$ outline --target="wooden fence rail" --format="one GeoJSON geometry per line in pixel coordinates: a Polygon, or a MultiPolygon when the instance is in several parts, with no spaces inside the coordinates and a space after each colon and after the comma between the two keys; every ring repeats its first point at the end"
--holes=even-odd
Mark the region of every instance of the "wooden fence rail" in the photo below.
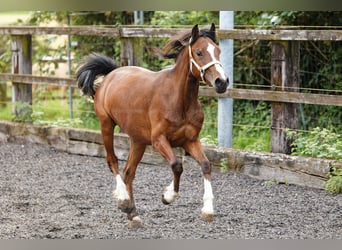
{"type": "MultiPolygon", "coordinates": [[[[244,100],[255,100],[273,102],[296,103],[320,105],[342,106],[342,95],[317,94],[294,92],[283,91],[261,90],[234,88],[229,88],[224,94],[217,94],[213,88],[209,87],[201,86],[199,93],[201,96],[216,97],[221,97],[244,100]]],[[[46,84],[51,85],[77,87],[76,79],[70,78],[42,76],[37,76],[25,74],[20,74],[0,73],[0,81],[18,82],[28,84],[46,84]]]]}
{"type": "MultiPolygon", "coordinates": [[[[157,27],[113,26],[75,26],[53,27],[29,26],[0,26],[0,35],[73,35],[96,36],[110,36],[118,38],[135,38],[139,37],[143,38],[152,37],[167,38],[182,32],[189,31],[190,28],[165,28],[157,27]]],[[[336,30],[332,29],[326,30],[312,30],[308,29],[304,30],[265,29],[242,29],[224,30],[218,29],[217,34],[219,39],[253,40],[288,41],[306,41],[310,40],[317,41],[325,41],[329,40],[334,41],[342,41],[342,30],[336,30]]]]}
{"type": "MultiPolygon", "coordinates": [[[[298,103],[322,105],[342,106],[342,95],[299,93],[299,41],[342,41],[342,30],[331,29],[327,30],[289,30],[281,29],[249,29],[217,30],[218,39],[263,40],[271,40],[271,82],[272,90],[228,89],[226,93],[218,95],[210,88],[201,87],[199,94],[212,97],[268,101],[272,103],[271,152],[282,153],[289,153],[289,142],[284,132],[286,128],[298,129],[298,103]]],[[[12,74],[0,73],[0,81],[12,81],[14,93],[12,100],[17,101],[23,100],[32,103],[32,92],[27,85],[37,83],[72,86],[76,86],[74,79],[66,78],[31,76],[32,60],[31,56],[32,50],[32,44],[31,40],[33,35],[58,35],[107,36],[115,37],[122,40],[122,48],[121,65],[132,65],[140,60],[135,59],[140,52],[134,44],[141,38],[153,37],[158,38],[167,38],[184,31],[189,31],[191,28],[175,28],[123,26],[77,26],[55,27],[21,26],[0,27],[0,35],[10,35],[12,40],[12,74]]]]}

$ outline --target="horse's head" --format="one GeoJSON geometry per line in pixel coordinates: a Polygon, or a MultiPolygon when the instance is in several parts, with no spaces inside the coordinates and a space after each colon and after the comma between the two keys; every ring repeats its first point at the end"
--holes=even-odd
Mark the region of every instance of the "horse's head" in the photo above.
{"type": "Polygon", "coordinates": [[[210,86],[214,87],[217,93],[223,93],[226,91],[229,81],[219,60],[220,53],[220,49],[215,42],[215,26],[216,25],[212,24],[210,30],[205,33],[201,34],[200,33],[197,25],[194,26],[192,30],[191,37],[189,41],[189,48],[190,71],[196,78],[201,80],[205,82],[210,86]]]}

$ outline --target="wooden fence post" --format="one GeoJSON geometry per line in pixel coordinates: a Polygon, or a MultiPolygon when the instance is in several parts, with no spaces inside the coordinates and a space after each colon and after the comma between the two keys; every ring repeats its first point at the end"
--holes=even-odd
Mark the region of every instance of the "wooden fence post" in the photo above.
{"type": "MultiPolygon", "coordinates": [[[[271,82],[273,90],[284,91],[290,91],[297,92],[299,85],[299,41],[279,41],[271,43],[271,82]]],[[[286,128],[293,129],[298,129],[298,104],[273,102],[271,105],[272,110],[271,113],[271,153],[279,153],[290,154],[291,150],[290,146],[292,142],[291,140],[286,138],[286,128]]]]}
{"type": "Polygon", "coordinates": [[[142,66],[143,60],[143,52],[142,39],[138,38],[122,38],[121,40],[121,44],[120,48],[121,52],[120,58],[121,62],[121,66],[142,66]]]}
{"type": "MultiPolygon", "coordinates": [[[[32,74],[32,35],[13,35],[11,40],[12,60],[12,74],[32,74]]],[[[24,105],[23,103],[27,103],[29,106],[32,105],[32,85],[14,82],[12,84],[12,92],[13,113],[18,117],[25,115],[30,115],[32,112],[32,108],[29,109],[18,106],[17,104],[20,103],[24,105]]]]}

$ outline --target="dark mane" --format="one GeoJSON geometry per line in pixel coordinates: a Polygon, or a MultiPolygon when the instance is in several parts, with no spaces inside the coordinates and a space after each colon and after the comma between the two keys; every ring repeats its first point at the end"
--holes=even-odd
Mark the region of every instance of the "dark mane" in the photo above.
{"type": "MultiPolygon", "coordinates": [[[[189,41],[191,37],[191,32],[187,32],[187,33],[180,34],[175,36],[171,38],[163,48],[162,51],[162,56],[165,58],[172,58],[177,59],[178,56],[185,47],[189,45],[189,41]]],[[[199,37],[207,37],[211,39],[212,41],[216,43],[216,41],[215,32],[213,32],[208,29],[202,29],[201,31],[200,29],[199,37]]],[[[197,39],[195,40],[191,40],[192,45],[197,39]]]]}

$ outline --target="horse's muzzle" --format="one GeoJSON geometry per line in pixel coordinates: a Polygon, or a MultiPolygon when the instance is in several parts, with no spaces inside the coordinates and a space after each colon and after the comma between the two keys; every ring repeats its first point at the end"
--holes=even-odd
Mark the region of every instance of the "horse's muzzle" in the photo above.
{"type": "Polygon", "coordinates": [[[225,92],[228,86],[229,82],[228,78],[224,79],[220,78],[217,78],[215,81],[215,86],[214,84],[215,90],[216,92],[220,94],[225,92]]]}

